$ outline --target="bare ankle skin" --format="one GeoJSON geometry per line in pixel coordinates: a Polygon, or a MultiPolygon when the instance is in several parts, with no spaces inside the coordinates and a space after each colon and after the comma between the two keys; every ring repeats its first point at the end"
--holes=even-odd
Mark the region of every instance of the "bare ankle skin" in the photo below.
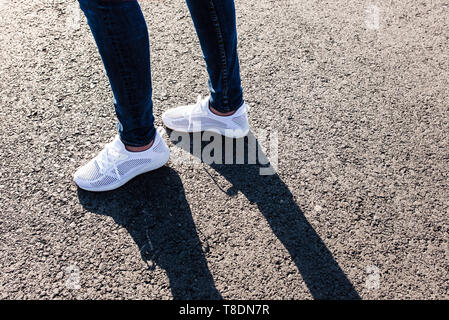
{"type": "Polygon", "coordinates": [[[214,113],[215,115],[222,116],[229,116],[235,113],[237,111],[233,111],[225,113],[220,112],[212,107],[210,105],[209,108],[213,114],[214,113]]]}
{"type": "Polygon", "coordinates": [[[132,152],[140,152],[148,150],[153,145],[154,141],[154,138],[150,143],[144,146],[139,147],[129,146],[125,145],[126,150],[132,152]]]}

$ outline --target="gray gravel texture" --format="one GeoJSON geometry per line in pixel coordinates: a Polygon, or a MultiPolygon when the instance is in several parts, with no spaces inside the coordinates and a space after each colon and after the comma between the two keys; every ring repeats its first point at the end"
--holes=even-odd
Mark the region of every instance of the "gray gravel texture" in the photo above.
{"type": "MultiPolygon", "coordinates": [[[[76,8],[76,1],[50,0],[0,0],[0,200],[0,299],[214,299],[301,299],[324,298],[398,299],[449,299],[449,95],[449,0],[416,1],[404,0],[355,1],[293,0],[236,0],[244,96],[251,106],[250,119],[252,129],[278,133],[278,174],[261,177],[258,165],[189,164],[174,160],[180,146],[169,143],[174,155],[166,167],[135,179],[120,190],[97,195],[79,190],[71,180],[75,169],[96,154],[115,133],[115,118],[107,78],[85,19],[76,8]]],[[[195,101],[198,93],[207,94],[206,75],[200,49],[186,5],[182,0],[146,1],[140,1],[150,30],[156,122],[161,126],[160,113],[171,107],[195,101]]]]}

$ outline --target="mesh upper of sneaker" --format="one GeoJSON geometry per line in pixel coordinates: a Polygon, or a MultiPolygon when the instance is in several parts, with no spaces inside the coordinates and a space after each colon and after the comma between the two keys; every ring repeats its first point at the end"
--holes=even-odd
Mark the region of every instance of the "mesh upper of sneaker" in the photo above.
{"type": "Polygon", "coordinates": [[[248,121],[246,114],[242,114],[244,115],[241,115],[237,117],[232,118],[232,121],[236,123],[238,125],[242,127],[245,126],[248,121]]]}
{"type": "Polygon", "coordinates": [[[188,119],[180,118],[170,121],[175,125],[180,126],[188,126],[189,124],[189,123],[188,119]]]}
{"type": "Polygon", "coordinates": [[[131,170],[137,167],[145,164],[149,164],[151,161],[151,159],[147,158],[145,159],[134,159],[126,161],[117,165],[117,169],[119,173],[120,176],[122,176],[129,172],[131,170]]]}
{"type": "Polygon", "coordinates": [[[100,180],[92,182],[91,183],[92,186],[96,187],[105,186],[113,183],[117,181],[117,179],[113,177],[109,176],[104,176],[104,178],[100,180]]]}
{"type": "MultiPolygon", "coordinates": [[[[220,128],[225,129],[230,128],[228,121],[228,119],[224,118],[220,120],[212,118],[210,113],[208,109],[208,100],[203,100],[195,105],[183,106],[168,110],[166,113],[167,120],[173,125],[180,127],[196,126],[200,126],[204,128],[220,128]]],[[[237,119],[234,123],[238,125],[243,125],[247,121],[246,114],[232,119],[237,119]]]]}
{"type": "Polygon", "coordinates": [[[165,142],[161,137],[158,131],[156,132],[155,143],[150,149],[142,152],[133,152],[127,151],[125,146],[117,135],[113,141],[105,146],[105,148],[93,159],[77,170],[74,176],[75,183],[82,189],[93,191],[100,191],[111,190],[122,185],[140,173],[155,169],[167,161],[170,152],[165,142]]]}
{"type": "Polygon", "coordinates": [[[197,120],[195,118],[194,121],[196,121],[200,122],[202,126],[208,127],[208,126],[212,127],[227,128],[228,128],[228,125],[226,123],[209,118],[201,118],[197,120]]]}
{"type": "Polygon", "coordinates": [[[152,151],[157,153],[161,153],[165,152],[166,149],[165,144],[162,139],[156,144],[156,145],[152,147],[152,151]]]}
{"type": "Polygon", "coordinates": [[[93,181],[99,179],[101,176],[100,170],[95,160],[93,160],[88,163],[79,169],[78,174],[77,172],[78,177],[84,180],[89,181],[93,181]]]}
{"type": "MultiPolygon", "coordinates": [[[[79,169],[76,175],[78,178],[90,183],[94,186],[98,187],[110,184],[118,180],[117,172],[119,176],[124,176],[134,168],[151,163],[151,158],[148,158],[148,153],[132,153],[132,156],[128,155],[128,159],[116,160],[116,163],[103,163],[99,165],[98,161],[102,161],[107,148],[113,148],[113,145],[109,145],[95,158],[79,169]],[[146,155],[146,157],[138,157],[141,155],[146,155]],[[102,166],[104,170],[100,170],[102,166]]],[[[161,153],[165,152],[165,145],[162,139],[159,139],[154,147],[152,147],[152,152],[161,153]]],[[[116,153],[121,151],[116,149],[116,153]]]]}

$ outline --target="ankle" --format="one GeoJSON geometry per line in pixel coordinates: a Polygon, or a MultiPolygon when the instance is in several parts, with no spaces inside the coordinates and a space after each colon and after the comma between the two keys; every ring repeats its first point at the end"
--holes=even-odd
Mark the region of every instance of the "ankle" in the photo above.
{"type": "Polygon", "coordinates": [[[148,150],[153,145],[154,141],[154,138],[150,143],[144,146],[137,147],[125,145],[126,150],[132,152],[142,152],[148,150]]]}
{"type": "Polygon", "coordinates": [[[234,114],[237,110],[236,110],[229,112],[224,113],[219,111],[215,109],[211,106],[209,104],[209,108],[212,113],[219,116],[229,116],[234,114]]]}

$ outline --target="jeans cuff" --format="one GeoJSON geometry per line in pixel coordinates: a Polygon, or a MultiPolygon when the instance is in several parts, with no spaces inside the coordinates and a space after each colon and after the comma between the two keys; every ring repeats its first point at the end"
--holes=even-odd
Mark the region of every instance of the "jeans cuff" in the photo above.
{"type": "Polygon", "coordinates": [[[155,137],[156,133],[156,129],[153,127],[149,132],[149,133],[144,136],[139,135],[134,133],[135,134],[125,134],[121,131],[119,129],[120,140],[127,146],[136,147],[140,147],[148,145],[155,137]]]}
{"type": "Polygon", "coordinates": [[[244,102],[243,98],[239,98],[241,99],[233,106],[228,105],[227,107],[219,107],[217,106],[213,103],[211,103],[212,101],[210,97],[209,102],[209,106],[220,112],[225,113],[236,111],[241,107],[243,106],[244,102]]]}

